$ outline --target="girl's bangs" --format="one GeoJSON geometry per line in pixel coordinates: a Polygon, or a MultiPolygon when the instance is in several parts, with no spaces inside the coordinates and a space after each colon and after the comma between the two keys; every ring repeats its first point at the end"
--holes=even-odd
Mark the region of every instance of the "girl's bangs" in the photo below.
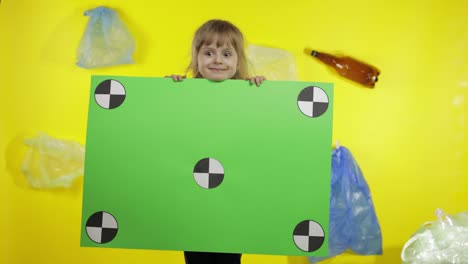
{"type": "Polygon", "coordinates": [[[230,32],[222,33],[215,32],[211,32],[206,35],[204,40],[202,41],[202,45],[204,44],[209,46],[215,42],[216,42],[216,47],[230,46],[236,48],[234,35],[230,32]]]}

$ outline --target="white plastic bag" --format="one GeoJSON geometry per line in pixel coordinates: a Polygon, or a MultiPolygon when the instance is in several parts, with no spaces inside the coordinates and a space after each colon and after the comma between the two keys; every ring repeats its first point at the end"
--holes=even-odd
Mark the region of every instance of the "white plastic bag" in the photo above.
{"type": "Polygon", "coordinates": [[[291,81],[298,80],[296,62],[293,54],[287,51],[275,48],[263,47],[264,46],[254,45],[250,44],[247,48],[246,52],[249,59],[251,68],[253,68],[253,72],[252,75],[260,75],[265,76],[267,80],[280,80],[291,81]]]}
{"type": "Polygon", "coordinates": [[[39,133],[36,137],[26,140],[25,144],[29,147],[26,153],[25,157],[21,166],[21,170],[32,187],[37,188],[52,188],[61,187],[70,188],[75,178],[83,175],[84,171],[84,162],[85,148],[78,143],[66,140],[59,140],[51,137],[44,133],[39,133]]]}
{"type": "Polygon", "coordinates": [[[468,212],[463,212],[453,216],[447,215],[440,208],[436,212],[437,220],[432,222],[425,223],[407,242],[403,248],[401,255],[402,263],[411,264],[464,264],[468,263],[468,212]]]}

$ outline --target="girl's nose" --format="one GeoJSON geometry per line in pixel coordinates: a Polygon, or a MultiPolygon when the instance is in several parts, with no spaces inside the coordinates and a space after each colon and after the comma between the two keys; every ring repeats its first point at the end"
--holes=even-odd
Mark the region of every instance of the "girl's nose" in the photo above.
{"type": "Polygon", "coordinates": [[[215,55],[214,60],[215,63],[221,63],[221,56],[217,55],[215,55]]]}

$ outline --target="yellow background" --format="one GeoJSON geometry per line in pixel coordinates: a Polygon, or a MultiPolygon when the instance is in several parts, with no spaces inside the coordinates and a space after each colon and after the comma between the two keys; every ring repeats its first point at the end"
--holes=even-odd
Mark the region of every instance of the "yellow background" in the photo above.
{"type": "MultiPolygon", "coordinates": [[[[0,263],[183,263],[181,252],[79,248],[82,180],[77,181],[71,190],[36,190],[29,187],[19,169],[25,150],[23,140],[43,131],[54,137],[85,143],[90,74],[107,74],[141,76],[162,76],[173,73],[183,73],[189,59],[190,43],[195,29],[209,18],[229,19],[242,30],[249,43],[283,49],[295,54],[300,80],[335,82],[334,123],[333,138],[350,149],[358,162],[370,187],[383,234],[384,254],[380,256],[356,256],[347,253],[324,263],[399,263],[402,246],[423,222],[435,219],[434,212],[439,207],[452,214],[468,210],[466,136],[466,96],[468,85],[468,0],[418,2],[402,0],[386,1],[286,1],[275,3],[260,1],[157,1],[135,0],[131,1],[51,0],[2,0],[0,7],[0,263]],[[106,5],[116,9],[136,40],[135,64],[95,70],[86,70],[75,66],[77,48],[88,19],[82,12],[100,5],[106,5]],[[375,89],[364,88],[344,79],[301,51],[306,47],[326,52],[353,56],[376,66],[382,71],[375,89]]],[[[243,263],[296,264],[307,263],[305,258],[280,256],[245,255],[243,263]]]]}

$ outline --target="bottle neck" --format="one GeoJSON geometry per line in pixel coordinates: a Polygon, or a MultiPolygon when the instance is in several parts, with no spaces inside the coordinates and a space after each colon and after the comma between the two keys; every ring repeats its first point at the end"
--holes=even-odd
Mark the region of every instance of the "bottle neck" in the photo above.
{"type": "Polygon", "coordinates": [[[339,64],[339,59],[334,56],[333,56],[329,54],[324,53],[320,53],[314,50],[313,50],[311,54],[311,55],[315,57],[321,61],[327,64],[333,66],[337,66],[335,65],[339,64]]]}

